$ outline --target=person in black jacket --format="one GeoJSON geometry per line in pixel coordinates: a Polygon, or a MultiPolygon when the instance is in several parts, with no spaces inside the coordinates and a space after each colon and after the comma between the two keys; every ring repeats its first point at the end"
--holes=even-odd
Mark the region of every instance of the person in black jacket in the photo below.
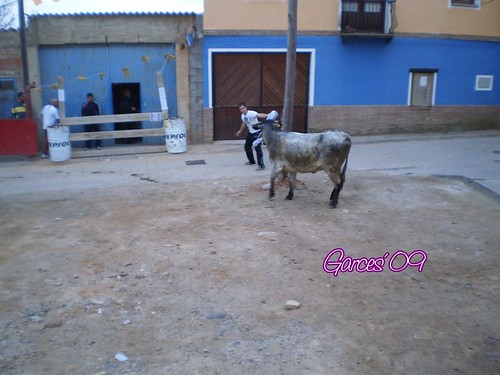
{"type": "MultiPolygon", "coordinates": [[[[95,101],[92,93],[88,93],[86,96],[87,100],[82,106],[81,112],[81,116],[94,116],[101,115],[101,110],[99,104],[95,101]]],[[[86,129],[86,132],[96,132],[100,130],[100,124],[91,124],[89,125],[85,125],[86,129]]],[[[92,145],[92,140],[87,140],[84,150],[90,149],[92,145]]],[[[99,138],[95,140],[96,149],[101,149],[101,143],[99,138]]]]}
{"type": "MultiPolygon", "coordinates": [[[[137,98],[134,96],[129,88],[126,88],[122,93],[119,103],[119,113],[124,114],[139,113],[140,111],[139,104],[137,98]]],[[[141,129],[141,123],[136,121],[121,123],[115,125],[115,130],[126,130],[141,129]]],[[[126,144],[139,143],[142,141],[142,137],[134,137],[132,138],[120,138],[116,139],[117,143],[124,143],[126,144]]]]}

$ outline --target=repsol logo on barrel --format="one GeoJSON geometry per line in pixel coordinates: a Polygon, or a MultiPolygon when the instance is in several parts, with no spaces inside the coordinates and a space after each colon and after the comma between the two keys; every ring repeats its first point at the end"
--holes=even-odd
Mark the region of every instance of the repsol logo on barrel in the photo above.
{"type": "Polygon", "coordinates": [[[70,142],[69,141],[55,142],[50,142],[49,140],[49,147],[54,148],[61,147],[65,147],[70,146],[70,142]]]}
{"type": "Polygon", "coordinates": [[[184,133],[179,133],[175,134],[166,134],[166,140],[173,139],[181,139],[186,137],[186,134],[184,133]]]}

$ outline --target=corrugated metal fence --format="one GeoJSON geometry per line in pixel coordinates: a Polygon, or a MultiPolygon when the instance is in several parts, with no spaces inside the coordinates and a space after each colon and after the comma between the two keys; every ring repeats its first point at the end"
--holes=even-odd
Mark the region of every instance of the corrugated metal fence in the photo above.
{"type": "MultiPolygon", "coordinates": [[[[177,116],[175,50],[175,44],[112,44],[110,45],[46,46],[39,47],[42,92],[42,99],[44,104],[48,103],[50,99],[58,96],[57,87],[57,77],[62,76],[64,81],[66,117],[79,117],[81,113],[81,106],[86,100],[86,93],[92,92],[96,101],[100,104],[103,115],[113,114],[113,84],[125,84],[129,83],[140,84],[140,112],[161,112],[161,106],[158,92],[156,72],[162,70],[170,116],[177,116]]],[[[146,137],[141,141],[145,144],[164,144],[164,137],[146,137]]],[[[141,125],[144,129],[162,126],[158,124],[143,121],[141,125]]],[[[114,131],[114,124],[102,124],[101,131],[114,131]]],[[[73,126],[71,132],[84,132],[84,126],[73,126]]],[[[114,139],[103,140],[103,146],[113,145],[114,139]]],[[[83,146],[78,143],[74,146],[83,146]]]]}

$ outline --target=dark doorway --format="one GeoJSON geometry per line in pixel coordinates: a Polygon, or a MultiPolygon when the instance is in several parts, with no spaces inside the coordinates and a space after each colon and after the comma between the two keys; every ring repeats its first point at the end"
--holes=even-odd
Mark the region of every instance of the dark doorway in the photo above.
{"type": "MultiPolygon", "coordinates": [[[[113,111],[114,114],[118,114],[141,113],[140,106],[141,101],[140,94],[140,83],[112,83],[113,111]]],[[[114,130],[124,130],[141,129],[142,126],[141,122],[127,122],[125,123],[115,123],[114,130]]],[[[133,144],[142,142],[142,137],[134,137],[132,138],[115,138],[115,144],[133,144]]]]}

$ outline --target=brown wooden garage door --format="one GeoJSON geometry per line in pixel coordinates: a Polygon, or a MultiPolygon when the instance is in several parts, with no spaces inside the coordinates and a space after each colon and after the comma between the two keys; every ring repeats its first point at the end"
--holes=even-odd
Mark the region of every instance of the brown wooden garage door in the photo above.
{"type": "MultiPolygon", "coordinates": [[[[239,102],[245,102],[249,109],[266,113],[274,109],[282,116],[284,98],[286,63],[286,53],[281,53],[218,53],[213,55],[213,102],[214,124],[214,140],[226,140],[237,139],[234,135],[242,123],[238,106],[239,102]]],[[[293,126],[291,130],[301,132],[307,132],[307,118],[309,63],[311,56],[307,53],[298,53],[297,58],[297,73],[294,104],[293,126]]]]}

